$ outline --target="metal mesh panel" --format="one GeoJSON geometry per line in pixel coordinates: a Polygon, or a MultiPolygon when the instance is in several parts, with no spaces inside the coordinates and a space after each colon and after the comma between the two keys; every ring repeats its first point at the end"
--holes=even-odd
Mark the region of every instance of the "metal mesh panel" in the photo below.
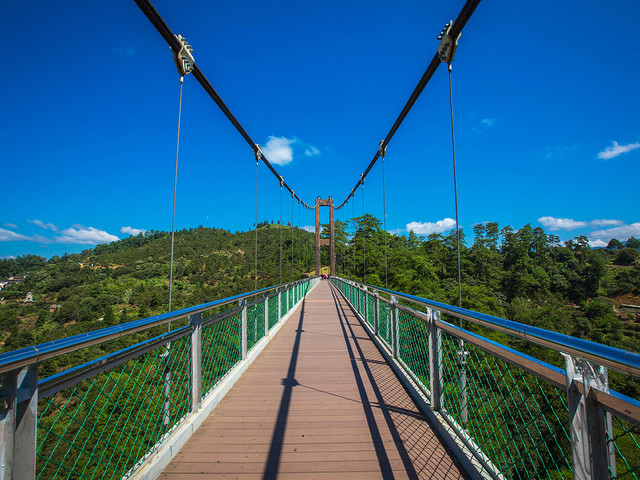
{"type": "Polygon", "coordinates": [[[413,373],[414,379],[419,381],[425,389],[429,389],[430,374],[429,361],[428,325],[423,321],[402,310],[398,310],[398,357],[403,363],[405,367],[413,373]]]}
{"type": "Polygon", "coordinates": [[[269,302],[268,310],[269,320],[269,330],[278,322],[279,315],[278,317],[278,299],[276,295],[269,298],[268,302],[269,302]]]}
{"type": "Polygon", "coordinates": [[[613,443],[614,448],[616,455],[616,465],[617,475],[610,468],[610,478],[638,479],[640,476],[640,445],[638,441],[640,437],[640,429],[613,415],[613,434],[607,431],[607,439],[609,444],[613,443]]]}
{"type": "Polygon", "coordinates": [[[153,447],[191,410],[190,374],[191,370],[190,340],[187,336],[174,341],[168,349],[163,346],[129,361],[106,372],[76,384],[72,389],[67,389],[39,401],[38,408],[36,478],[120,478],[143,458],[153,452],[153,447]]]}
{"type": "Polygon", "coordinates": [[[202,334],[202,383],[203,397],[217,385],[220,381],[241,359],[241,313],[236,313],[214,324],[203,329],[202,334]]]}
{"type": "Polygon", "coordinates": [[[264,305],[262,302],[247,308],[247,350],[250,350],[264,335],[264,305]]]}
{"type": "Polygon", "coordinates": [[[372,327],[374,327],[375,314],[374,310],[375,306],[375,300],[373,296],[374,295],[366,295],[367,308],[366,313],[366,320],[368,324],[372,327]]]}
{"type": "Polygon", "coordinates": [[[465,345],[466,354],[467,402],[466,407],[468,422],[464,426],[460,384],[461,370],[461,347],[458,339],[443,332],[442,337],[443,390],[444,408],[458,424],[464,427],[483,452],[500,470],[506,478],[522,479],[541,478],[572,478],[570,441],[568,427],[568,411],[565,392],[489,354],[471,345],[465,345]]]}
{"type": "Polygon", "coordinates": [[[286,292],[283,291],[281,294],[280,309],[280,319],[283,318],[287,311],[286,306],[286,292]]]}
{"type": "Polygon", "coordinates": [[[385,302],[380,302],[379,310],[378,333],[381,340],[385,343],[387,347],[391,349],[391,306],[385,302]]]}

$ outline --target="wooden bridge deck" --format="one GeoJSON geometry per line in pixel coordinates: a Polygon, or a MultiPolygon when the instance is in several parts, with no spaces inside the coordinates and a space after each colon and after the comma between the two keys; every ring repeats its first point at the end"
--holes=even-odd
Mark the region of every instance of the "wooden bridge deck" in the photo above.
{"type": "Polygon", "coordinates": [[[322,282],[313,291],[159,477],[166,480],[206,478],[261,479],[316,479],[467,478],[465,473],[431,428],[338,292],[333,290],[327,282],[322,282]]]}

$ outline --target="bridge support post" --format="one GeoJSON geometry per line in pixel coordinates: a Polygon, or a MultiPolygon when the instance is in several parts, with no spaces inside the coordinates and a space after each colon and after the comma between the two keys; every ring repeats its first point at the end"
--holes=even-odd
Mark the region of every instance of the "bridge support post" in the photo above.
{"type": "Polygon", "coordinates": [[[241,315],[241,356],[242,360],[246,360],[247,356],[247,299],[242,299],[239,303],[242,308],[241,315]]]}
{"type": "Polygon", "coordinates": [[[316,255],[316,275],[320,275],[320,249],[321,245],[330,245],[330,276],[336,276],[335,241],[334,218],[334,202],[332,198],[322,199],[318,196],[316,200],[315,211],[315,233],[316,255]],[[330,210],[329,235],[329,239],[320,239],[320,206],[328,206],[330,210]]]}
{"type": "Polygon", "coordinates": [[[433,410],[438,411],[442,409],[443,400],[442,385],[442,337],[441,330],[437,327],[436,322],[440,320],[440,312],[436,310],[428,309],[427,314],[430,320],[428,326],[429,355],[431,402],[433,410]]]}
{"type": "Polygon", "coordinates": [[[596,363],[565,354],[565,360],[571,443],[574,475],[574,479],[591,479],[610,478],[610,470],[613,476],[617,475],[614,444],[607,441],[607,433],[613,434],[611,414],[605,411],[595,399],[593,389],[608,392],[608,374],[606,368],[596,363]],[[578,388],[581,381],[583,386],[583,392],[578,388]]]}
{"type": "Polygon", "coordinates": [[[194,412],[200,408],[202,396],[202,330],[201,313],[198,313],[188,316],[189,325],[193,327],[191,335],[192,379],[191,378],[192,383],[191,387],[192,395],[191,410],[194,412]]]}
{"type": "Polygon", "coordinates": [[[379,320],[379,294],[378,290],[374,290],[373,292],[374,300],[374,333],[376,337],[378,336],[379,320]]]}
{"type": "Polygon", "coordinates": [[[398,337],[397,333],[398,321],[398,311],[396,306],[397,304],[397,297],[392,295],[391,300],[391,344],[392,355],[394,359],[397,359],[398,353],[398,337]]]}
{"type": "Polygon", "coordinates": [[[34,479],[36,468],[36,434],[38,389],[37,366],[33,365],[20,371],[10,372],[0,377],[1,386],[0,393],[0,479],[34,479]]]}
{"type": "Polygon", "coordinates": [[[264,335],[267,336],[269,331],[269,298],[268,293],[265,292],[264,297],[264,335]]]}

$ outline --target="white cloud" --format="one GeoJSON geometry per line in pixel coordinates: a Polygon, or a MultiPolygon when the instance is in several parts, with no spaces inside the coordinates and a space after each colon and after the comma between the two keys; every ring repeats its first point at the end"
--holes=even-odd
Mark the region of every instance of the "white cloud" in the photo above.
{"type": "Polygon", "coordinates": [[[136,236],[141,233],[145,234],[147,230],[143,229],[133,228],[129,226],[125,226],[127,227],[121,227],[120,232],[124,234],[128,234],[134,236],[136,236]]]}
{"type": "Polygon", "coordinates": [[[604,150],[598,153],[597,158],[601,159],[606,160],[613,158],[636,149],[640,148],[640,143],[632,143],[625,145],[620,145],[617,141],[613,141],[612,146],[608,147],[604,150]]]}
{"type": "Polygon", "coordinates": [[[296,139],[289,139],[285,137],[281,137],[269,136],[265,145],[262,149],[265,156],[270,163],[277,165],[288,165],[293,159],[293,150],[291,145],[295,143],[296,139]]]}
{"type": "Polygon", "coordinates": [[[17,229],[19,228],[16,224],[10,223],[5,223],[3,226],[8,228],[17,229]]]}
{"type": "Polygon", "coordinates": [[[30,237],[20,234],[14,232],[6,229],[0,228],[0,241],[4,242],[9,241],[30,241],[30,237]]]}
{"type": "Polygon", "coordinates": [[[320,150],[316,147],[312,145],[308,145],[306,149],[305,150],[304,154],[309,157],[314,156],[320,155],[320,150]]]}
{"type": "Polygon", "coordinates": [[[27,220],[28,223],[31,223],[39,227],[44,229],[49,230],[56,232],[58,232],[58,227],[55,225],[51,223],[45,223],[41,221],[36,219],[37,220],[27,220]]]}
{"type": "Polygon", "coordinates": [[[495,124],[495,119],[487,118],[485,118],[480,121],[479,126],[483,128],[490,128],[494,126],[495,124]]]}
{"type": "Polygon", "coordinates": [[[308,232],[315,233],[315,226],[313,225],[306,225],[301,227],[303,230],[308,232]]]}
{"type": "Polygon", "coordinates": [[[406,230],[403,228],[400,228],[396,229],[392,229],[387,232],[393,235],[402,235],[406,233],[406,230]]]}
{"type": "Polygon", "coordinates": [[[413,231],[417,234],[424,235],[429,235],[433,233],[441,233],[449,230],[455,227],[455,220],[451,218],[445,218],[434,223],[430,222],[411,222],[406,225],[406,231],[413,231]]]}
{"type": "Polygon", "coordinates": [[[599,239],[593,240],[590,239],[589,242],[590,247],[593,248],[606,247],[608,244],[609,243],[599,239]]]}
{"type": "Polygon", "coordinates": [[[119,237],[108,233],[108,232],[91,227],[86,227],[76,224],[69,228],[59,231],[63,235],[54,237],[54,243],[60,243],[83,244],[93,245],[115,241],[119,240],[119,237]]]}
{"type": "Polygon", "coordinates": [[[588,223],[592,226],[602,227],[615,226],[621,225],[625,222],[619,220],[611,219],[596,219],[598,220],[593,220],[588,223]]]}
{"type": "Polygon", "coordinates": [[[550,216],[546,216],[538,219],[538,222],[547,228],[553,231],[558,230],[573,230],[586,227],[588,224],[588,222],[582,221],[577,221],[572,219],[566,218],[558,218],[550,216]]]}
{"type": "Polygon", "coordinates": [[[594,241],[600,240],[608,244],[609,240],[616,238],[623,242],[631,237],[640,238],[640,222],[627,225],[622,225],[611,228],[598,230],[594,231],[589,234],[590,243],[594,241]]]}
{"type": "Polygon", "coordinates": [[[0,257],[0,259],[7,260],[16,259],[16,257],[12,255],[6,255],[8,256],[0,257]]]}

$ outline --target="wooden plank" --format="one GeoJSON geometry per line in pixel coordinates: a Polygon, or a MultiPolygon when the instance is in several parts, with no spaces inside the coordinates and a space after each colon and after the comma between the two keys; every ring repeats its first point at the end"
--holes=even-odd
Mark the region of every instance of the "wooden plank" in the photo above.
{"type": "Polygon", "coordinates": [[[455,460],[442,444],[349,309],[330,289],[328,282],[323,282],[314,290],[301,309],[294,314],[170,464],[160,478],[166,479],[231,478],[244,479],[257,478],[308,479],[331,478],[466,478],[455,460]]]}

